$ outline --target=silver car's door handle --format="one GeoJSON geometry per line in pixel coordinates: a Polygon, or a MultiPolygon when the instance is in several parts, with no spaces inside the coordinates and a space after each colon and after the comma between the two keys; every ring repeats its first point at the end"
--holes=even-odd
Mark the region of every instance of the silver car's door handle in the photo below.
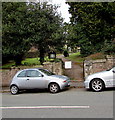
{"type": "Polygon", "coordinates": [[[27,80],[29,80],[28,78],[27,80]]]}

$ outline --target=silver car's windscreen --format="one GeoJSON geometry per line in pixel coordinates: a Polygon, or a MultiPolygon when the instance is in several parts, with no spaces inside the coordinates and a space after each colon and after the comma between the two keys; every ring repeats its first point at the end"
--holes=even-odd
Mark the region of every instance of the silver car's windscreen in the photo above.
{"type": "Polygon", "coordinates": [[[41,69],[39,69],[40,71],[49,76],[54,75],[55,75],[55,74],[47,70],[41,69]]]}

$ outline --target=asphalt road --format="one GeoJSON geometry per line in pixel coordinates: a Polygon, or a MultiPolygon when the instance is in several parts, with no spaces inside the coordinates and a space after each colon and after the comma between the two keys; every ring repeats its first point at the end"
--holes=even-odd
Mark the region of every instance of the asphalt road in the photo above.
{"type": "Polygon", "coordinates": [[[62,91],[62,92],[56,94],[52,94],[48,92],[43,90],[41,91],[31,91],[22,93],[18,95],[12,95],[9,93],[3,93],[2,96],[2,103],[3,101],[2,108],[2,118],[113,118],[113,91],[115,91],[111,89],[101,92],[97,92],[87,91],[83,88],[70,88],[70,89],[62,91]]]}

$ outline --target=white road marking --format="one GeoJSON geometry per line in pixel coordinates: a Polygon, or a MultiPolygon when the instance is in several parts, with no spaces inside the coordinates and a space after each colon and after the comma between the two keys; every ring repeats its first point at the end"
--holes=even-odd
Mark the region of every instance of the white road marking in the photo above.
{"type": "Polygon", "coordinates": [[[7,107],[0,107],[0,109],[57,109],[55,108],[60,109],[76,109],[83,108],[81,109],[90,108],[90,106],[15,106],[9,107],[5,106],[7,107]]]}

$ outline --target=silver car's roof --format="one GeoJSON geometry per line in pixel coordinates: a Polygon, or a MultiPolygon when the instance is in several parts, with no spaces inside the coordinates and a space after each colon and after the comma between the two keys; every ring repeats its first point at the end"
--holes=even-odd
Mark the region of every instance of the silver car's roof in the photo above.
{"type": "Polygon", "coordinates": [[[21,69],[24,70],[34,70],[45,69],[43,68],[29,68],[25,69],[21,69]]]}

